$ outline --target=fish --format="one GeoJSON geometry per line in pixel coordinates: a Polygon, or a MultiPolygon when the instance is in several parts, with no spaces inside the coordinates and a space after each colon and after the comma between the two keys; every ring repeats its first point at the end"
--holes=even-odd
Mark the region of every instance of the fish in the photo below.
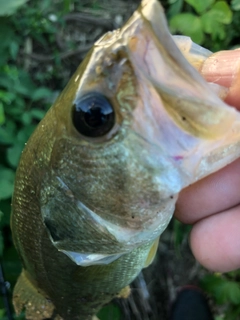
{"type": "Polygon", "coordinates": [[[187,186],[220,169],[240,156],[240,115],[235,109],[225,104],[221,98],[224,88],[214,88],[203,79],[197,70],[211,52],[193,43],[190,38],[179,36],[174,38],[169,32],[163,9],[158,0],[144,0],[122,28],[105,34],[96,42],[56,101],[39,124],[24,148],[17,171],[12,203],[11,226],[13,240],[22,263],[23,269],[14,288],[13,303],[17,315],[25,308],[26,319],[42,320],[48,318],[70,320],[89,320],[94,318],[102,306],[117,296],[127,296],[128,286],[142,270],[152,263],[157,250],[159,239],[172,217],[179,192],[187,186]]]}

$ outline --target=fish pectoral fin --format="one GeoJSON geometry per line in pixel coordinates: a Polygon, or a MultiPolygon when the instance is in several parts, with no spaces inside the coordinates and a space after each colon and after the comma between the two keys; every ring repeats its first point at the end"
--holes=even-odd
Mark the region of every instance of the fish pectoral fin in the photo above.
{"type": "Polygon", "coordinates": [[[147,258],[145,262],[144,268],[148,267],[153,261],[156,255],[158,247],[159,241],[159,236],[153,243],[149,251],[147,258]]]}
{"type": "Polygon", "coordinates": [[[54,305],[40,293],[31,281],[27,273],[23,270],[20,275],[15,286],[13,294],[13,303],[16,314],[19,315],[25,307],[25,313],[26,319],[42,320],[47,318],[51,318],[53,314],[54,309],[54,305]]]}
{"type": "Polygon", "coordinates": [[[131,293],[131,289],[129,285],[125,287],[118,293],[119,294],[115,297],[120,298],[127,299],[131,293]]]}

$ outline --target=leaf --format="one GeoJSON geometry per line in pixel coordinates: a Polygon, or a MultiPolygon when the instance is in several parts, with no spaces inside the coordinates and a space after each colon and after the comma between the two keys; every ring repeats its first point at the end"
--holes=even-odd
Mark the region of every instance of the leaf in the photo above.
{"type": "Polygon", "coordinates": [[[16,12],[18,8],[27,2],[29,0],[0,0],[0,6],[1,10],[0,11],[0,16],[9,15],[11,15],[16,12]]]}
{"type": "Polygon", "coordinates": [[[1,200],[0,203],[1,216],[0,223],[0,228],[2,229],[4,227],[9,226],[10,222],[11,204],[10,198],[6,200],[1,200]]]}
{"type": "Polygon", "coordinates": [[[0,125],[4,124],[5,120],[5,115],[3,105],[1,101],[0,104],[0,125]]]}
{"type": "MultiPolygon", "coordinates": [[[[225,312],[225,316],[223,320],[234,320],[239,319],[240,310],[240,306],[239,303],[237,307],[237,305],[230,305],[226,311],[225,312]]],[[[220,320],[222,320],[221,318],[220,320]]]]}
{"type": "Polygon", "coordinates": [[[5,313],[5,309],[0,309],[0,319],[2,319],[4,317],[5,313]]]}
{"type": "Polygon", "coordinates": [[[45,111],[34,108],[30,110],[30,112],[33,118],[37,120],[43,120],[41,119],[45,116],[46,112],[45,111]]]}
{"type": "Polygon", "coordinates": [[[224,280],[221,276],[222,275],[211,274],[207,274],[201,281],[201,287],[205,290],[209,292],[213,292],[211,291],[214,290],[214,289],[222,284],[224,280]]]}
{"type": "Polygon", "coordinates": [[[22,142],[24,144],[26,143],[33,132],[35,130],[36,126],[34,125],[27,125],[29,126],[25,126],[20,130],[18,131],[17,136],[17,141],[22,142]]]}
{"type": "Polygon", "coordinates": [[[19,50],[19,46],[18,42],[14,41],[12,41],[10,45],[10,54],[12,58],[13,59],[15,60],[17,56],[19,50]]]}
{"type": "Polygon", "coordinates": [[[11,78],[9,77],[7,72],[2,72],[0,75],[0,86],[10,91],[12,88],[12,83],[13,83],[11,78]]]}
{"type": "Polygon", "coordinates": [[[24,111],[26,107],[26,100],[25,100],[19,96],[15,101],[13,101],[11,105],[6,103],[4,107],[6,115],[10,115],[12,119],[13,117],[14,119],[14,120],[18,122],[20,120],[21,116],[24,111]]]}
{"type": "Polygon", "coordinates": [[[220,275],[215,274],[213,275],[207,275],[202,279],[201,283],[201,287],[205,290],[212,294],[215,300],[218,304],[222,304],[227,303],[234,304],[238,305],[240,300],[240,288],[239,283],[232,281],[227,280],[227,279],[220,275]]]}
{"type": "Polygon", "coordinates": [[[226,36],[226,32],[225,29],[224,24],[228,24],[231,23],[232,19],[232,13],[227,3],[223,1],[220,1],[215,3],[211,9],[200,17],[202,23],[203,31],[211,35],[212,40],[221,39],[219,40],[224,40],[226,36]]]}
{"type": "Polygon", "coordinates": [[[0,256],[2,256],[4,247],[4,244],[2,232],[0,230],[0,256]]]}
{"type": "Polygon", "coordinates": [[[173,33],[180,32],[180,33],[191,37],[193,41],[199,44],[203,43],[204,35],[202,29],[201,21],[199,17],[190,13],[183,13],[175,16],[171,19],[169,24],[171,32],[173,33]]]}
{"type": "Polygon", "coordinates": [[[22,113],[21,117],[21,121],[23,125],[27,125],[31,124],[32,120],[32,116],[30,112],[27,111],[27,112],[22,113]]]}
{"type": "Polygon", "coordinates": [[[214,297],[216,301],[219,305],[227,303],[238,305],[239,304],[240,296],[240,291],[239,284],[235,282],[226,280],[227,279],[221,279],[223,280],[222,283],[217,286],[218,287],[213,288],[214,297]]]}
{"type": "Polygon", "coordinates": [[[15,134],[16,126],[14,122],[9,120],[5,123],[5,125],[4,126],[0,126],[0,143],[6,145],[14,143],[15,139],[16,139],[15,134]]]}
{"type": "Polygon", "coordinates": [[[228,281],[225,286],[226,286],[225,289],[226,290],[228,291],[228,296],[230,301],[229,302],[233,304],[238,305],[240,300],[240,290],[239,283],[231,281],[228,281]]]}
{"type": "Polygon", "coordinates": [[[171,17],[172,17],[180,13],[182,9],[183,4],[183,0],[174,0],[176,1],[171,1],[170,6],[167,12],[168,21],[171,17]]]}
{"type": "Polygon", "coordinates": [[[11,104],[12,103],[15,98],[16,100],[16,95],[14,93],[6,91],[7,90],[0,90],[0,100],[3,100],[1,101],[7,104],[11,104]]]}
{"type": "Polygon", "coordinates": [[[17,168],[17,166],[19,162],[20,158],[24,145],[25,144],[18,143],[7,149],[7,158],[8,162],[12,167],[17,168]]]}
{"type": "Polygon", "coordinates": [[[178,221],[179,220],[174,219],[173,221],[174,235],[174,244],[175,248],[178,253],[180,252],[180,248],[184,240],[189,233],[191,229],[191,226],[189,225],[185,225],[178,221]]]}
{"type": "Polygon", "coordinates": [[[15,88],[16,92],[17,92],[26,96],[30,98],[31,98],[33,93],[36,89],[35,85],[29,75],[25,71],[21,70],[19,73],[18,77],[16,80],[16,82],[17,88],[15,88]]]}
{"type": "Polygon", "coordinates": [[[7,199],[11,197],[12,196],[14,181],[15,174],[14,171],[5,167],[0,167],[0,200],[7,199]]]}
{"type": "Polygon", "coordinates": [[[228,4],[224,1],[218,1],[220,2],[216,2],[208,12],[209,16],[209,18],[219,22],[223,24],[230,24],[232,21],[232,12],[228,4]]]}
{"type": "Polygon", "coordinates": [[[45,87],[41,87],[37,89],[32,93],[32,100],[34,101],[46,98],[48,98],[52,95],[52,91],[45,87]]]}
{"type": "Polygon", "coordinates": [[[192,6],[196,11],[199,14],[203,13],[205,11],[213,4],[215,0],[185,0],[185,2],[186,2],[192,6]]]}
{"type": "Polygon", "coordinates": [[[211,35],[211,37],[214,41],[217,39],[223,40],[224,39],[226,34],[225,29],[223,24],[213,19],[215,18],[210,14],[212,13],[208,12],[200,17],[202,23],[202,27],[204,32],[211,35]]]}
{"type": "Polygon", "coordinates": [[[8,280],[11,284],[13,281],[16,282],[16,278],[19,276],[21,269],[21,264],[19,260],[19,258],[14,247],[12,246],[10,247],[5,247],[4,253],[4,257],[3,266],[4,270],[6,270],[7,274],[7,282],[8,280]]]}
{"type": "Polygon", "coordinates": [[[119,320],[122,319],[121,311],[120,308],[112,303],[109,304],[103,307],[97,315],[100,320],[109,319],[119,320]]]}
{"type": "MultiPolygon", "coordinates": [[[[0,22],[0,35],[1,43],[0,50],[8,48],[11,44],[12,39],[14,39],[14,30],[11,26],[8,20],[1,19],[0,22]]],[[[2,1],[4,1],[5,0],[0,0],[0,5],[2,1]]]]}
{"type": "Polygon", "coordinates": [[[36,87],[31,78],[30,75],[23,70],[21,69],[17,69],[16,66],[9,65],[5,65],[7,66],[4,66],[4,71],[0,76],[0,86],[1,86],[9,91],[9,92],[14,93],[20,94],[30,98],[32,97],[32,93],[36,90],[36,87]]]}
{"type": "Polygon", "coordinates": [[[231,8],[236,11],[239,11],[240,9],[240,0],[232,0],[231,3],[231,8]]]}

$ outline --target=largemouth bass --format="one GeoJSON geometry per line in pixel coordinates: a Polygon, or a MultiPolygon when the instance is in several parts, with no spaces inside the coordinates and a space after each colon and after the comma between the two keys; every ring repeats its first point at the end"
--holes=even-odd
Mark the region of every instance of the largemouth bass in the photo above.
{"type": "Polygon", "coordinates": [[[70,320],[87,320],[92,318],[104,304],[120,293],[138,274],[142,269],[151,263],[155,255],[159,237],[167,226],[173,214],[177,196],[181,189],[228,164],[240,156],[240,116],[235,109],[227,106],[204,80],[192,65],[198,66],[211,53],[194,44],[187,38],[173,38],[168,30],[162,7],[156,0],[144,0],[128,22],[119,30],[107,33],[92,48],[64,90],[35,131],[24,149],[16,176],[11,224],[14,242],[22,261],[23,269],[14,290],[13,301],[17,314],[25,307],[27,319],[40,320],[46,318],[70,320]]]}

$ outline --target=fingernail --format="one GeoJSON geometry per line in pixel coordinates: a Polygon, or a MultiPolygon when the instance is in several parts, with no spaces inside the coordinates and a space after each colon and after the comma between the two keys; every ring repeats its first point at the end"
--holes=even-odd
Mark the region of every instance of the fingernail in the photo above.
{"type": "Polygon", "coordinates": [[[208,58],[205,61],[201,68],[200,72],[205,79],[209,82],[216,83],[229,89],[228,93],[225,99],[225,102],[238,108],[240,108],[240,101],[239,103],[240,95],[239,91],[240,79],[240,50],[231,50],[227,51],[221,51],[213,54],[208,58]]]}
{"type": "Polygon", "coordinates": [[[214,82],[226,87],[230,87],[236,76],[239,72],[240,66],[240,50],[234,50],[232,51],[221,51],[213,54],[208,58],[204,62],[200,71],[201,73],[208,82],[214,82]]]}

